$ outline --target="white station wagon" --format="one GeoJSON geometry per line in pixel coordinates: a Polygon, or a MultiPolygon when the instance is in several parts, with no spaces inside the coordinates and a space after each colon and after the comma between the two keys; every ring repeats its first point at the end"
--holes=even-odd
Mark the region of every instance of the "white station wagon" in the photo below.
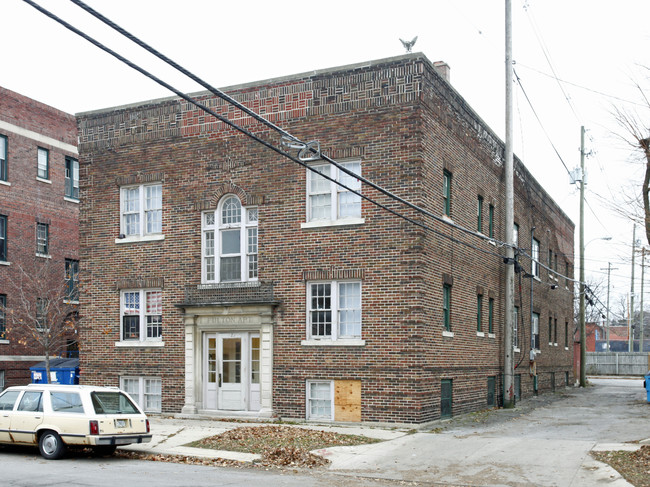
{"type": "Polygon", "coordinates": [[[0,394],[0,443],[9,444],[38,444],[41,455],[47,459],[58,459],[64,455],[68,446],[91,447],[99,454],[112,454],[118,445],[147,442],[151,441],[150,425],[146,416],[126,393],[115,387],[101,387],[78,385],[28,384],[30,385],[10,387],[0,394]]]}

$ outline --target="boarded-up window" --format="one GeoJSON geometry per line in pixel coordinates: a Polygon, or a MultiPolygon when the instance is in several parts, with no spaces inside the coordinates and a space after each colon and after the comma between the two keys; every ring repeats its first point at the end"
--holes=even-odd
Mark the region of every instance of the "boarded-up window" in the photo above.
{"type": "Polygon", "coordinates": [[[307,386],[307,419],[332,420],[342,422],[361,422],[361,380],[335,380],[333,381],[308,381],[307,386]]]}
{"type": "Polygon", "coordinates": [[[361,421],[361,380],[337,380],[335,383],[335,420],[345,422],[357,422],[361,421]]]}

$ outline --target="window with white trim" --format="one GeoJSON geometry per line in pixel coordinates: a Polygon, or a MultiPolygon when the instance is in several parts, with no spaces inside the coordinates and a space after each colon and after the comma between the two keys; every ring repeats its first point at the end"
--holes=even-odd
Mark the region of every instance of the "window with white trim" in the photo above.
{"type": "Polygon", "coordinates": [[[8,181],[7,153],[7,137],[3,135],[0,135],[0,181],[8,181]]]}
{"type": "MultiPolygon", "coordinates": [[[[307,169],[308,210],[307,221],[328,223],[361,218],[361,197],[349,190],[360,192],[361,188],[360,180],[331,164],[312,166],[315,171],[307,169]],[[339,182],[347,187],[345,188],[333,181],[339,182]],[[321,175],[330,177],[334,181],[325,178],[321,175]]],[[[361,175],[361,161],[354,161],[339,164],[356,175],[361,175]]]]}
{"type": "Polygon", "coordinates": [[[514,223],[513,230],[513,244],[516,246],[520,245],[519,244],[519,225],[516,223],[514,223]]]}
{"type": "Polygon", "coordinates": [[[333,385],[332,381],[307,381],[307,419],[314,420],[327,420],[329,421],[334,419],[334,402],[333,385]]]}
{"type": "Polygon", "coordinates": [[[532,250],[531,254],[532,260],[532,273],[534,277],[539,278],[540,272],[540,265],[539,261],[540,257],[540,242],[534,238],[532,241],[532,250]]]}
{"type": "Polygon", "coordinates": [[[227,195],[220,203],[217,209],[202,213],[202,282],[207,283],[241,282],[258,280],[258,211],[256,207],[247,208],[242,206],[240,201],[235,195],[227,195]]]}
{"type": "Polygon", "coordinates": [[[36,310],[36,330],[41,333],[48,331],[48,322],[49,300],[46,298],[37,298],[35,310],[36,310]]]}
{"type": "Polygon", "coordinates": [[[141,237],[149,235],[153,235],[162,234],[162,184],[154,184],[152,185],[144,185],[124,187],[121,188],[121,234],[127,237],[141,237]]]}
{"type": "Polygon", "coordinates": [[[310,339],[327,339],[331,340],[344,339],[361,339],[361,283],[357,281],[332,281],[330,282],[311,282],[307,284],[308,294],[308,334],[310,339]]]}
{"type": "Polygon", "coordinates": [[[157,413],[161,412],[162,394],[162,381],[160,378],[140,377],[120,377],[120,388],[130,395],[133,400],[136,401],[142,410],[147,413],[157,413]]]}
{"type": "Polygon", "coordinates": [[[40,223],[36,222],[36,253],[39,255],[45,256],[49,255],[49,225],[44,223],[40,223]]]}
{"type": "Polygon", "coordinates": [[[4,215],[0,215],[0,261],[7,262],[7,217],[4,215]]]}
{"type": "Polygon", "coordinates": [[[65,161],[65,196],[74,199],[79,199],[79,164],[77,160],[66,156],[65,161]]]}
{"type": "Polygon", "coordinates": [[[531,318],[532,322],[531,327],[531,348],[535,350],[540,350],[540,344],[539,325],[540,315],[537,313],[533,313],[531,318]]]}
{"type": "Polygon", "coordinates": [[[5,312],[6,306],[6,294],[0,294],[0,340],[6,339],[6,316],[5,312]]]}
{"type": "Polygon", "coordinates": [[[518,306],[514,306],[514,310],[513,333],[513,345],[515,349],[519,349],[519,340],[518,336],[519,322],[519,308],[518,306]]]}
{"type": "Polygon", "coordinates": [[[64,302],[79,302],[79,284],[78,280],[79,268],[79,260],[65,259],[65,274],[66,294],[64,302]]]}
{"type": "Polygon", "coordinates": [[[41,179],[48,180],[49,178],[49,151],[46,149],[38,147],[37,152],[37,177],[41,179]]]}
{"type": "Polygon", "coordinates": [[[125,290],[121,292],[121,321],[122,325],[121,340],[126,341],[160,341],[162,337],[162,290],[125,290]]]}

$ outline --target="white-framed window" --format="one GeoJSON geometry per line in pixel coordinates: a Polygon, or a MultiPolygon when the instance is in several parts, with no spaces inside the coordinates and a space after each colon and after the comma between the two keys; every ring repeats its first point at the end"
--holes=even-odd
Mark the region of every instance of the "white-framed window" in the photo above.
{"type": "MultiPolygon", "coordinates": [[[[361,188],[360,180],[331,164],[311,166],[315,171],[307,169],[307,221],[329,224],[337,222],[342,223],[351,222],[358,223],[361,218],[361,197],[336,183],[327,179],[320,174],[327,176],[355,191],[359,192],[361,188]]],[[[351,161],[339,164],[343,167],[357,175],[361,176],[361,161],[351,161]]]]}
{"type": "Polygon", "coordinates": [[[162,290],[125,290],[121,292],[121,341],[160,341],[162,338],[162,290]]]}
{"type": "Polygon", "coordinates": [[[332,381],[307,380],[307,419],[312,420],[325,420],[330,421],[334,420],[334,389],[332,381]]]}
{"type": "Polygon", "coordinates": [[[6,316],[5,312],[6,304],[6,294],[0,294],[0,340],[6,339],[6,316]]]}
{"type": "Polygon", "coordinates": [[[157,413],[161,412],[162,394],[162,380],[159,378],[145,377],[120,377],[120,388],[129,394],[138,404],[144,412],[153,413],[157,413]]]}
{"type": "Polygon", "coordinates": [[[520,311],[518,306],[514,306],[514,310],[513,333],[513,344],[515,351],[519,351],[519,341],[518,337],[519,321],[519,313],[520,311]]]}
{"type": "Polygon", "coordinates": [[[247,208],[242,206],[240,201],[235,195],[228,195],[222,199],[216,210],[204,212],[202,216],[202,282],[207,283],[241,282],[258,280],[258,211],[256,207],[247,208]]]}
{"type": "Polygon", "coordinates": [[[540,257],[540,242],[534,238],[532,241],[532,250],[531,254],[532,260],[532,273],[534,277],[539,278],[540,272],[540,265],[539,261],[540,257]]]}
{"type": "Polygon", "coordinates": [[[128,238],[131,237],[142,237],[162,234],[162,184],[153,184],[151,185],[144,185],[124,187],[120,188],[121,198],[121,234],[128,238]]]}
{"type": "Polygon", "coordinates": [[[8,181],[7,153],[7,137],[3,135],[0,135],[0,181],[4,181],[4,182],[8,181]]]}
{"type": "Polygon", "coordinates": [[[49,255],[49,225],[44,223],[40,223],[36,222],[36,254],[45,256],[49,255]]]}
{"type": "Polygon", "coordinates": [[[518,247],[519,243],[519,225],[516,223],[514,223],[513,230],[513,244],[518,247]]]}
{"type": "Polygon", "coordinates": [[[308,339],[327,339],[331,340],[344,339],[361,339],[361,283],[357,281],[324,281],[322,282],[311,282],[307,283],[308,321],[308,339]]]}
{"type": "Polygon", "coordinates": [[[46,149],[38,147],[37,152],[37,177],[41,179],[48,180],[49,178],[49,151],[46,149]]]}
{"type": "Polygon", "coordinates": [[[77,160],[66,156],[65,163],[65,196],[72,199],[79,200],[79,164],[77,160]]]}
{"type": "Polygon", "coordinates": [[[48,327],[49,325],[48,321],[49,301],[47,298],[36,298],[36,330],[42,333],[48,331],[48,327]]]}
{"type": "Polygon", "coordinates": [[[537,313],[532,313],[531,320],[532,321],[531,326],[531,348],[535,350],[540,350],[540,344],[539,325],[540,315],[537,313]]]}

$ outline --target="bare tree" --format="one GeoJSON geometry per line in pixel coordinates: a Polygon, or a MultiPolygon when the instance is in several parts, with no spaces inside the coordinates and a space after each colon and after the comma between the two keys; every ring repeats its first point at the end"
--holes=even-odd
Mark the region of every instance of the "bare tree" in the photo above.
{"type": "Polygon", "coordinates": [[[19,258],[12,261],[12,277],[5,282],[11,293],[11,301],[7,303],[5,310],[6,324],[6,337],[20,345],[40,351],[45,355],[46,373],[46,382],[50,381],[50,356],[55,355],[64,350],[70,338],[75,337],[78,318],[78,301],[76,281],[76,269],[71,268],[62,262],[55,262],[52,258],[36,255],[31,258],[19,258]]]}
{"type": "Polygon", "coordinates": [[[650,101],[639,84],[635,83],[644,103],[641,111],[616,107],[612,110],[616,121],[622,129],[624,133],[618,136],[641,157],[645,167],[645,171],[640,196],[637,187],[633,193],[624,195],[624,199],[627,203],[625,213],[634,220],[640,220],[645,228],[646,240],[650,244],[650,197],[649,193],[650,187],[650,101]]]}

